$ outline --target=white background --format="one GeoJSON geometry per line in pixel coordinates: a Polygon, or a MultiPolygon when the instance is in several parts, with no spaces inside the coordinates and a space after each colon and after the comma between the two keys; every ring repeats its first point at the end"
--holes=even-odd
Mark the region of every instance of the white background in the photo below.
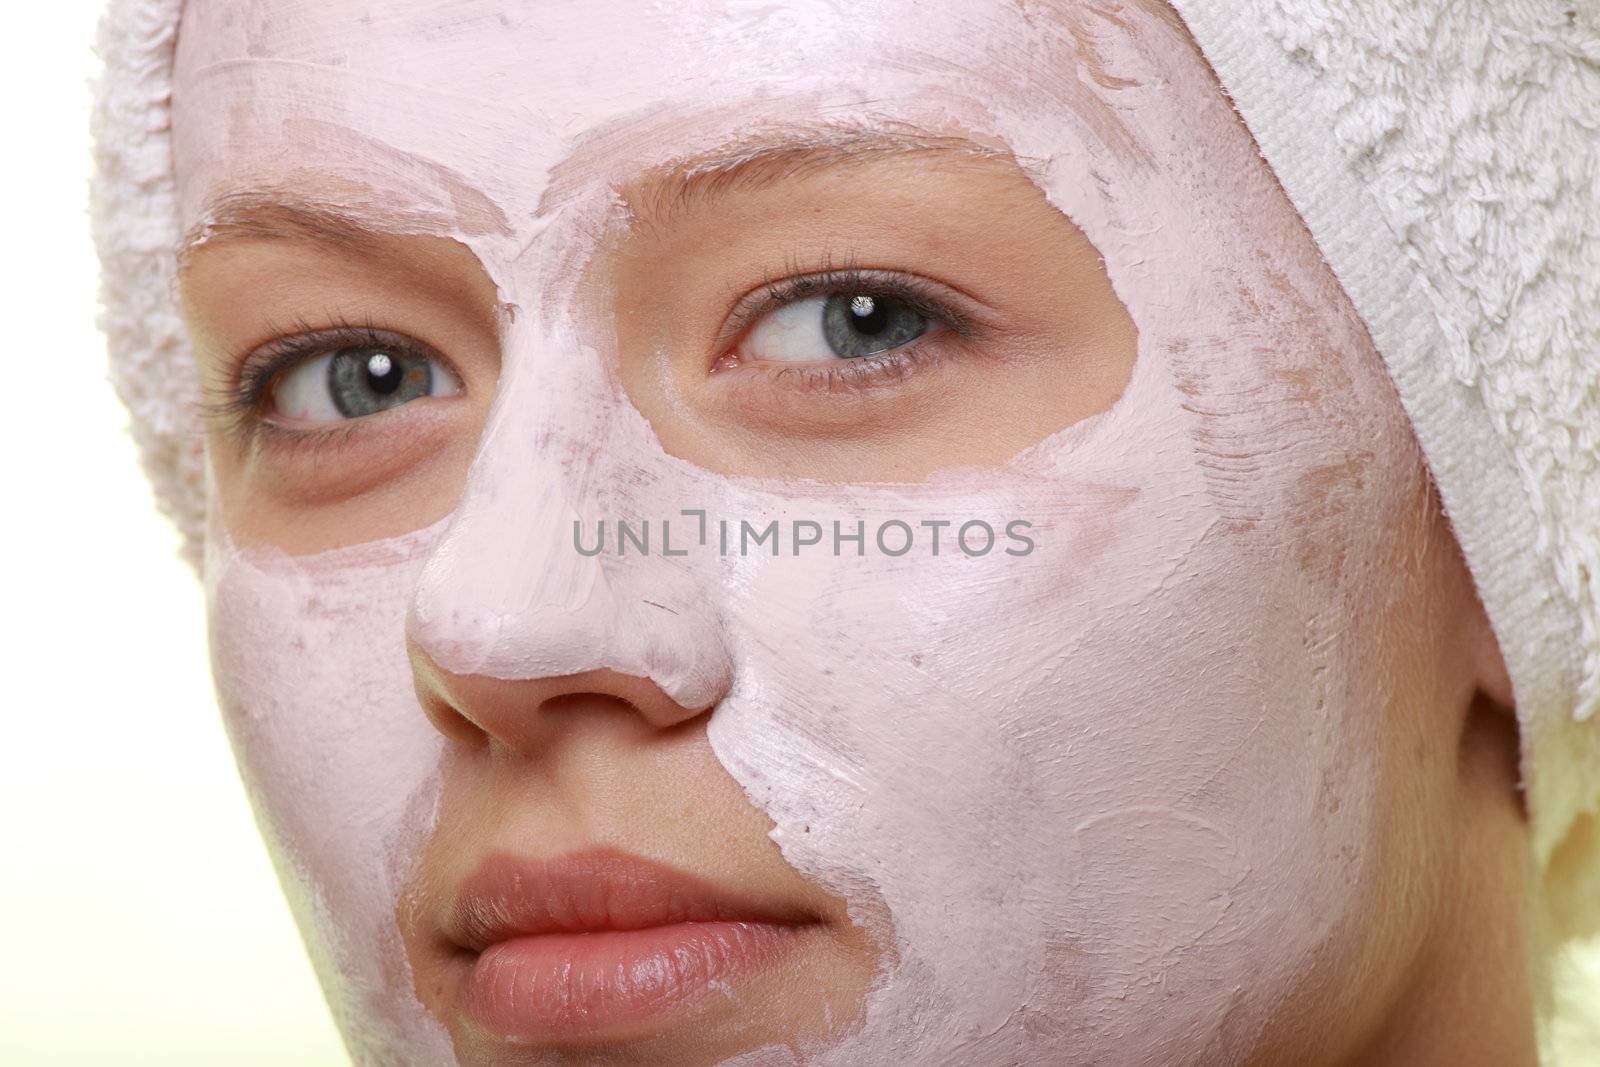
{"type": "Polygon", "coordinates": [[[0,501],[0,664],[0,1065],[320,1066],[346,1063],[244,799],[209,688],[199,583],[177,556],[177,536],[156,513],[124,427],[127,419],[107,383],[104,345],[94,325],[97,268],[87,231],[88,118],[97,4],[89,0],[9,3],[0,74],[7,148],[0,159],[4,212],[0,420],[4,489],[0,501]]]}

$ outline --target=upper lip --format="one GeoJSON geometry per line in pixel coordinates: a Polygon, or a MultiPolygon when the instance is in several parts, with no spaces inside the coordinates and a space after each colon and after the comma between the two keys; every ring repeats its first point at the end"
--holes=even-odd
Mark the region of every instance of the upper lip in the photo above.
{"type": "Polygon", "coordinates": [[[597,849],[544,860],[531,860],[507,854],[491,854],[462,885],[443,925],[447,938],[461,948],[478,953],[499,942],[528,936],[634,930],[688,922],[758,922],[783,925],[801,925],[817,921],[817,916],[801,910],[746,900],[703,880],[658,863],[610,849],[597,849]]]}

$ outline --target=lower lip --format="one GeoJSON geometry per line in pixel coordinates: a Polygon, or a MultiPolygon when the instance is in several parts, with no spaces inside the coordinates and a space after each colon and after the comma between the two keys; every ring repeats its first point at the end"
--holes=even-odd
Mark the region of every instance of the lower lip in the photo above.
{"type": "Polygon", "coordinates": [[[792,949],[800,934],[798,927],[756,922],[694,922],[625,931],[548,934],[514,938],[489,946],[473,963],[464,988],[463,1010],[478,1026],[501,1037],[521,1041],[597,1035],[655,1019],[773,965],[792,949]]]}

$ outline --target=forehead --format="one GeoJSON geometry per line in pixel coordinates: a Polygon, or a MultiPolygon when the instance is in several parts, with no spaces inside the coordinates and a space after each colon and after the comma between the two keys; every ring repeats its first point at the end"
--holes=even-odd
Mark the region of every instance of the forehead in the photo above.
{"type": "Polygon", "coordinates": [[[513,0],[188,0],[182,20],[180,61],[191,68],[248,57],[343,69],[395,84],[435,89],[502,105],[536,108],[555,117],[592,114],[597,104],[661,100],[743,79],[794,92],[848,71],[877,82],[923,64],[972,75],[1002,74],[1018,62],[1018,40],[1040,42],[1081,22],[1086,9],[1070,1],[1037,6],[1008,0],[786,0],[782,3],[749,0],[513,0]]]}
{"type": "Polygon", "coordinates": [[[1103,99],[1108,87],[1136,84],[1146,60],[1145,30],[1160,20],[1159,8],[1114,2],[1037,4],[1027,0],[785,0],[630,0],[188,0],[180,28],[174,105],[177,161],[186,223],[201,218],[205,202],[242,182],[292,184],[304,177],[285,170],[315,164],[357,189],[379,184],[387,204],[415,201],[421,211],[463,214],[487,232],[504,218],[542,215],[547,189],[624,182],[641,170],[720,147],[725,152],[776,124],[827,128],[872,126],[973,137],[1027,156],[1025,124],[1058,129],[1074,117],[1096,134],[1131,141],[1117,107],[1103,99]]]}

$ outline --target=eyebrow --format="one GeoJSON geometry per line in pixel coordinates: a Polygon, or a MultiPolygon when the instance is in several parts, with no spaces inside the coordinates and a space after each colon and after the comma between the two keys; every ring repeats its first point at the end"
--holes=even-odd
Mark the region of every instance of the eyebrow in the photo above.
{"type": "Polygon", "coordinates": [[[638,146],[676,135],[681,124],[675,115],[658,113],[596,131],[584,138],[564,161],[552,168],[548,184],[539,201],[538,213],[544,216],[577,201],[598,183],[606,183],[636,220],[661,225],[674,214],[692,206],[702,206],[741,191],[753,191],[820,171],[865,165],[887,158],[925,157],[931,165],[957,166],[1000,161],[1015,165],[1032,178],[1029,164],[1005,150],[964,137],[936,133],[902,122],[765,125],[704,150],[669,158],[662,163],[640,169],[638,146]]]}
{"type": "Polygon", "coordinates": [[[371,252],[385,236],[393,236],[380,226],[343,210],[265,191],[242,191],[224,195],[213,202],[204,219],[184,234],[178,252],[181,266],[196,249],[218,241],[237,238],[277,240],[295,239],[311,241],[355,253],[371,252]]]}
{"type": "Polygon", "coordinates": [[[678,160],[621,185],[618,190],[635,210],[657,221],[693,206],[703,206],[734,193],[755,191],[820,172],[870,164],[879,160],[921,158],[936,166],[957,167],[966,164],[1007,163],[1027,169],[1012,153],[959,136],[939,135],[910,128],[809,127],[796,129],[772,129],[708,152],[678,160]]]}

